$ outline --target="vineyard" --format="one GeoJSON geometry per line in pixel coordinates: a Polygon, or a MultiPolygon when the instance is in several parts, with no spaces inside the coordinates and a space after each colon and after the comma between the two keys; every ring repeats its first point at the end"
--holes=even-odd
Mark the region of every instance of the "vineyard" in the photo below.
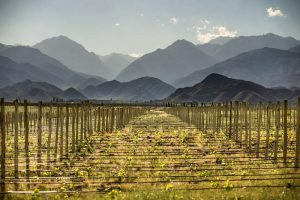
{"type": "Polygon", "coordinates": [[[300,175],[299,171],[300,145],[300,97],[296,106],[286,101],[255,104],[240,102],[202,104],[178,105],[112,105],[94,104],[88,101],[77,103],[52,103],[6,102],[1,98],[0,107],[1,153],[1,199],[94,199],[98,198],[117,199],[282,199],[300,199],[300,175]]]}

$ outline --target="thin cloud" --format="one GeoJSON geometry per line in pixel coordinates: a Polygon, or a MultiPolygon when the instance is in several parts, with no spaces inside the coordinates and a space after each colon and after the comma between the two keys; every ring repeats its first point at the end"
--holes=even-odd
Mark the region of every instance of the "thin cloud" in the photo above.
{"type": "Polygon", "coordinates": [[[284,17],[285,16],[281,10],[274,8],[270,7],[266,9],[268,17],[284,17]]]}
{"type": "Polygon", "coordinates": [[[197,40],[201,43],[206,43],[210,41],[219,37],[234,37],[237,35],[237,31],[228,30],[228,28],[224,26],[211,26],[209,21],[207,20],[205,20],[201,21],[201,26],[195,26],[192,28],[196,30],[197,40]]]}
{"type": "Polygon", "coordinates": [[[128,55],[132,56],[130,57],[138,58],[142,56],[142,54],[140,53],[132,53],[128,55]]]}
{"type": "Polygon", "coordinates": [[[115,23],[115,24],[113,25],[117,27],[121,25],[119,23],[115,23]]]}
{"type": "Polygon", "coordinates": [[[177,25],[178,23],[178,19],[175,17],[171,17],[173,18],[170,18],[169,22],[173,25],[177,25]]]}

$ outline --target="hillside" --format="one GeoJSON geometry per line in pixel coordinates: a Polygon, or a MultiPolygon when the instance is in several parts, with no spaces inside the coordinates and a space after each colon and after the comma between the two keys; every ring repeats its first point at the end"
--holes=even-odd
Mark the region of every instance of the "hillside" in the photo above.
{"type": "Polygon", "coordinates": [[[241,79],[251,81],[262,85],[268,87],[273,87],[282,86],[287,87],[300,86],[300,58],[299,54],[284,50],[275,49],[271,48],[263,48],[244,53],[232,58],[214,65],[208,68],[201,70],[195,72],[181,79],[179,79],[172,84],[178,87],[182,87],[191,86],[203,80],[207,76],[212,73],[216,73],[224,75],[233,78],[241,79]]]}
{"type": "Polygon", "coordinates": [[[93,99],[106,100],[110,100],[110,99],[114,100],[135,101],[146,101],[151,100],[162,99],[166,97],[176,90],[175,88],[165,83],[158,79],[150,77],[143,77],[129,82],[109,81],[96,86],[89,86],[82,91],[86,96],[93,99]]]}
{"type": "Polygon", "coordinates": [[[235,101],[235,100],[251,102],[268,101],[274,101],[287,99],[291,99],[296,96],[300,94],[300,90],[293,91],[286,89],[272,89],[266,88],[258,84],[248,81],[241,80],[229,78],[225,76],[213,73],[209,75],[201,82],[191,87],[182,88],[178,89],[166,99],[167,101],[182,102],[222,102],[235,101]]]}
{"type": "Polygon", "coordinates": [[[145,55],[139,58],[132,63],[121,72],[116,78],[116,80],[121,81],[128,81],[136,79],[142,77],[146,76],[158,78],[163,81],[169,83],[173,82],[173,81],[197,70],[202,69],[216,63],[216,60],[210,56],[204,53],[195,45],[185,40],[178,40],[172,44],[164,49],[159,49],[151,53],[145,55]]]}
{"type": "Polygon", "coordinates": [[[107,55],[103,56],[99,56],[100,58],[110,70],[114,78],[124,69],[137,58],[132,57],[128,55],[116,53],[114,53],[107,55]]]}
{"type": "Polygon", "coordinates": [[[245,52],[266,47],[279,49],[283,50],[287,50],[300,44],[300,41],[297,40],[291,37],[283,37],[270,33],[264,35],[250,36],[241,36],[233,38],[224,43],[214,43],[214,42],[201,45],[198,45],[198,48],[207,53],[219,61],[223,61],[238,55],[245,52]]]}
{"type": "MultiPolygon", "coordinates": [[[[37,49],[25,46],[14,46],[6,49],[0,52],[0,54],[11,59],[16,62],[21,63],[28,63],[37,67],[44,71],[44,72],[49,74],[49,76],[55,76],[59,79],[63,80],[64,84],[60,84],[60,82],[52,81],[48,83],[54,84],[60,87],[64,87],[76,85],[79,83],[84,81],[89,78],[83,75],[71,70],[64,65],[60,62],[53,58],[43,53],[37,49]]],[[[34,80],[36,79],[31,79],[34,80]]]]}
{"type": "Polygon", "coordinates": [[[20,82],[26,80],[26,79],[36,81],[41,81],[56,84],[54,85],[65,86],[68,84],[61,79],[33,65],[25,63],[17,63],[6,57],[2,56],[0,56],[0,88],[20,82]]]}
{"type": "Polygon", "coordinates": [[[300,53],[300,45],[296,46],[292,48],[289,49],[289,51],[297,53],[300,53]]]}
{"type": "Polygon", "coordinates": [[[27,99],[33,102],[39,101],[43,101],[48,102],[56,98],[67,100],[74,100],[72,99],[79,100],[83,100],[87,98],[79,92],[72,88],[70,88],[64,91],[57,87],[48,83],[44,82],[36,82],[28,80],[24,81],[20,82],[10,86],[5,87],[1,89],[0,90],[1,97],[3,97],[7,100],[11,100],[18,99],[22,100],[26,98],[27,99]]]}
{"type": "Polygon", "coordinates": [[[87,74],[100,76],[108,79],[112,79],[112,75],[110,71],[106,65],[101,61],[97,55],[92,52],[87,51],[82,45],[72,40],[65,36],[59,36],[47,39],[46,39],[35,45],[33,47],[38,49],[44,53],[58,60],[66,66],[71,69],[75,71],[85,73],[87,74]]]}

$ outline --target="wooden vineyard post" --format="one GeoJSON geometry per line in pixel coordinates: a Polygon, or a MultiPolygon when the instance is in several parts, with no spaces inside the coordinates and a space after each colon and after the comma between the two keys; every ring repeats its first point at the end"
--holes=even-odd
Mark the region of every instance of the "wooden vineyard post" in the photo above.
{"type": "Polygon", "coordinates": [[[56,125],[55,140],[54,155],[55,164],[57,160],[58,148],[58,144],[59,130],[60,122],[59,124],[60,120],[59,118],[60,114],[60,108],[58,104],[56,107],[56,125]]]}
{"type": "MultiPolygon", "coordinates": [[[[18,146],[19,140],[18,136],[19,132],[18,127],[19,115],[18,100],[15,100],[14,105],[15,109],[14,122],[14,158],[15,156],[14,163],[14,172],[15,178],[18,182],[19,176],[18,162],[19,158],[18,159],[19,154],[18,152],[19,150],[18,146]]],[[[15,190],[17,191],[19,187],[18,188],[18,183],[15,183],[15,190]]]]}
{"type": "MultiPolygon", "coordinates": [[[[6,140],[5,123],[5,111],[4,100],[5,99],[1,98],[0,103],[1,110],[0,117],[1,141],[1,192],[5,192],[6,189],[5,184],[5,172],[6,174],[5,168],[6,150],[6,140]]],[[[4,199],[4,194],[2,195],[1,193],[1,199],[4,199]]]]}
{"type": "Polygon", "coordinates": [[[103,108],[101,114],[102,125],[101,128],[101,132],[104,133],[105,129],[105,110],[107,109],[103,108]]]}
{"type": "MultiPolygon", "coordinates": [[[[90,110],[89,105],[87,102],[86,113],[86,125],[87,129],[86,127],[87,132],[86,130],[86,136],[90,134],[90,110]]],[[[86,140],[86,137],[85,138],[86,140]]]]}
{"type": "Polygon", "coordinates": [[[122,106],[121,111],[120,116],[121,114],[120,119],[121,129],[124,128],[124,109],[122,106]]]}
{"type": "Polygon", "coordinates": [[[235,123],[234,121],[235,125],[235,134],[234,132],[235,136],[235,140],[237,143],[238,139],[238,127],[239,129],[238,123],[239,119],[238,121],[239,117],[239,103],[237,100],[235,103],[236,107],[235,105],[235,123]]]}
{"type": "Polygon", "coordinates": [[[91,115],[95,117],[92,117],[92,121],[94,121],[94,129],[93,129],[96,133],[97,131],[98,125],[97,121],[98,123],[98,109],[96,106],[94,110],[92,110],[93,115],[91,115]]]}
{"type": "Polygon", "coordinates": [[[65,122],[66,120],[65,124],[66,128],[65,127],[66,132],[65,137],[66,135],[65,142],[65,157],[67,158],[69,157],[68,153],[69,149],[69,104],[66,104],[66,118],[65,122]]]}
{"type": "Polygon", "coordinates": [[[86,105],[84,102],[82,107],[83,119],[83,123],[82,121],[83,125],[82,128],[83,126],[83,137],[82,142],[85,138],[86,134],[86,116],[87,118],[86,111],[86,105]]]}
{"type": "MultiPolygon", "coordinates": [[[[244,125],[245,129],[244,127],[245,135],[245,145],[247,149],[248,146],[248,139],[249,141],[248,136],[248,106],[245,101],[243,104],[244,110],[243,108],[244,112],[244,125]]],[[[242,143],[242,138],[241,141],[242,143]]]]}
{"type": "Polygon", "coordinates": [[[99,134],[100,130],[101,118],[100,119],[101,115],[101,107],[98,107],[98,111],[97,109],[98,113],[97,111],[98,116],[97,127],[97,131],[99,134]]]}
{"type": "Polygon", "coordinates": [[[112,107],[111,116],[110,132],[112,133],[114,131],[114,127],[115,115],[115,111],[114,107],[112,107]]]}
{"type": "Polygon", "coordinates": [[[229,116],[229,137],[231,140],[232,136],[232,101],[230,101],[229,116]]]}
{"type": "Polygon", "coordinates": [[[83,109],[84,115],[84,132],[83,139],[85,140],[87,137],[88,126],[87,125],[88,115],[87,104],[85,103],[83,108],[84,110],[83,109]]]}
{"type": "Polygon", "coordinates": [[[300,97],[298,97],[298,101],[297,114],[297,123],[296,138],[296,144],[295,159],[295,168],[299,168],[299,164],[300,150],[300,97]]]}
{"type": "Polygon", "coordinates": [[[248,129],[249,129],[248,136],[249,142],[248,140],[249,149],[249,153],[253,152],[252,151],[252,107],[253,106],[249,105],[249,125],[248,129]]]}
{"type": "Polygon", "coordinates": [[[228,105],[227,102],[224,106],[225,120],[225,126],[223,126],[224,130],[226,136],[229,136],[227,135],[228,133],[228,105]]]}
{"type": "Polygon", "coordinates": [[[283,158],[285,165],[287,162],[287,146],[288,142],[287,127],[287,114],[288,104],[287,100],[284,100],[284,104],[283,117],[283,128],[284,134],[283,149],[283,158]]]}
{"type": "Polygon", "coordinates": [[[79,135],[79,104],[76,104],[76,131],[75,142],[76,140],[75,147],[75,151],[78,145],[79,135]]]}
{"type": "Polygon", "coordinates": [[[39,102],[38,107],[38,136],[37,141],[38,145],[37,158],[37,174],[38,176],[42,175],[40,174],[41,168],[41,162],[42,164],[41,156],[42,152],[41,154],[42,142],[42,102],[39,102]]]}
{"type": "Polygon", "coordinates": [[[258,119],[257,138],[256,151],[256,155],[257,159],[259,157],[260,149],[260,143],[261,129],[262,113],[262,102],[259,103],[258,112],[258,117],[257,121],[258,119]]]}
{"type": "Polygon", "coordinates": [[[274,157],[275,162],[277,162],[278,152],[278,143],[279,137],[280,121],[280,102],[277,102],[277,104],[275,114],[276,131],[275,138],[275,142],[274,157]]]}
{"type": "Polygon", "coordinates": [[[106,118],[105,127],[105,131],[108,132],[109,132],[109,124],[108,126],[109,122],[109,109],[106,109],[106,115],[105,120],[106,118]]]}
{"type": "Polygon", "coordinates": [[[217,128],[216,129],[218,134],[220,132],[221,126],[221,105],[219,102],[216,106],[217,110],[216,117],[217,115],[217,128]]]}
{"type": "MultiPolygon", "coordinates": [[[[29,156],[29,126],[28,109],[28,104],[26,98],[24,101],[24,125],[25,141],[25,149],[26,165],[26,178],[29,183],[30,171],[30,163],[29,156]]],[[[28,183],[28,187],[30,186],[28,183]]]]}
{"type": "Polygon", "coordinates": [[[116,114],[117,112],[116,117],[116,129],[119,130],[120,128],[120,108],[116,108],[116,114]]]}
{"type": "Polygon", "coordinates": [[[93,125],[93,111],[90,101],[89,104],[89,128],[90,126],[89,131],[89,135],[91,135],[92,134],[94,130],[93,125]]]}
{"type": "Polygon", "coordinates": [[[49,107],[48,122],[48,133],[47,148],[47,167],[49,170],[50,166],[50,159],[51,147],[52,131],[52,104],[50,104],[49,107]]]}
{"type": "Polygon", "coordinates": [[[63,105],[60,110],[59,116],[60,122],[60,161],[64,160],[63,159],[63,149],[64,135],[63,130],[64,130],[63,126],[64,128],[64,120],[63,109],[63,105]]]}
{"type": "Polygon", "coordinates": [[[296,120],[296,109],[298,108],[295,108],[294,111],[293,119],[294,129],[296,132],[296,125],[297,127],[296,120]]]}
{"type": "Polygon", "coordinates": [[[83,125],[84,127],[84,108],[83,110],[84,105],[82,104],[81,104],[81,110],[80,108],[81,115],[80,124],[81,122],[80,127],[80,143],[84,142],[83,141],[83,136],[84,132],[83,134],[84,129],[83,125]]]}
{"type": "Polygon", "coordinates": [[[270,130],[270,126],[271,110],[271,102],[269,102],[267,108],[267,114],[266,112],[267,116],[266,129],[266,139],[265,154],[265,159],[267,159],[269,155],[269,146],[270,130]]]}
{"type": "Polygon", "coordinates": [[[72,153],[76,152],[75,151],[75,122],[76,116],[75,116],[76,114],[75,109],[73,104],[71,108],[72,114],[72,123],[71,121],[72,125],[72,148],[71,146],[72,150],[72,153]]]}

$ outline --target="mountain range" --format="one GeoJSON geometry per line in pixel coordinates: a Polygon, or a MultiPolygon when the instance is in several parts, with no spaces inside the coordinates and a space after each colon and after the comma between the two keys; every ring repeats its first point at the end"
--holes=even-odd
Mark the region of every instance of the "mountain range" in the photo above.
{"type": "Polygon", "coordinates": [[[117,53],[113,53],[108,55],[102,56],[99,55],[99,57],[110,70],[112,74],[112,78],[113,76],[114,78],[124,69],[137,58],[124,54],[117,53]]]}
{"type": "Polygon", "coordinates": [[[43,101],[48,102],[56,98],[67,100],[83,100],[87,99],[86,97],[79,92],[73,88],[69,88],[65,90],[61,90],[61,89],[55,86],[45,82],[36,82],[28,80],[27,80],[20,82],[13,85],[2,88],[0,91],[1,96],[5,98],[7,100],[11,100],[17,99],[22,100],[26,98],[27,99],[32,102],[43,101]]]}
{"type": "Polygon", "coordinates": [[[282,50],[270,48],[263,48],[246,52],[241,54],[237,56],[216,64],[212,66],[205,69],[194,72],[187,76],[183,78],[179,79],[172,84],[178,87],[182,87],[191,86],[203,80],[207,76],[212,73],[216,73],[221,74],[227,76],[231,78],[236,78],[251,81],[262,85],[268,87],[284,86],[285,87],[300,86],[300,54],[286,50],[282,50]]]}
{"type": "Polygon", "coordinates": [[[224,44],[212,41],[213,42],[202,45],[198,45],[199,48],[216,59],[220,61],[224,61],[225,60],[233,57],[245,52],[266,47],[279,49],[286,50],[298,45],[300,45],[300,41],[297,40],[291,37],[282,37],[273,33],[269,33],[264,35],[250,36],[241,36],[230,39],[226,42],[224,44]]]}
{"type": "MultiPolygon", "coordinates": [[[[31,47],[23,46],[13,46],[5,49],[0,51],[0,55],[9,58],[15,62],[20,63],[27,63],[39,68],[39,73],[41,70],[47,73],[48,78],[45,79],[46,82],[53,84],[59,87],[64,88],[76,85],[83,82],[92,77],[92,75],[82,74],[71,70],[67,67],[57,60],[43,53],[37,49],[31,47]]],[[[24,77],[22,78],[22,74],[20,74],[19,78],[10,78],[11,82],[15,83],[20,81],[20,78],[24,80],[29,78],[24,77]]],[[[35,76],[29,80],[39,81],[39,76],[35,76]]],[[[6,76],[8,79],[12,74],[7,71],[6,76]]],[[[101,77],[96,78],[100,80],[105,81],[105,79],[101,77]]],[[[0,85],[1,88],[6,85],[0,85]]],[[[14,65],[20,67],[22,65],[14,65]]],[[[17,67],[16,70],[20,68],[17,67]]]]}
{"type": "Polygon", "coordinates": [[[81,92],[88,97],[92,99],[108,100],[112,99],[113,100],[136,101],[147,101],[152,100],[163,99],[168,96],[175,91],[174,87],[156,78],[150,77],[143,77],[138,79],[127,82],[120,82],[115,80],[106,82],[96,86],[91,86],[93,85],[87,87],[83,90],[81,92]]]}
{"type": "Polygon", "coordinates": [[[197,46],[192,43],[185,40],[177,40],[171,45],[164,49],[158,49],[151,53],[145,55],[139,58],[126,67],[116,78],[116,80],[121,81],[128,81],[136,79],[141,77],[148,76],[158,78],[163,81],[167,83],[171,83],[177,79],[195,71],[208,67],[217,62],[214,58],[202,52],[197,46]]]}
{"type": "Polygon", "coordinates": [[[0,56],[0,88],[20,82],[21,82],[27,79],[35,81],[44,81],[50,83],[55,83],[59,85],[65,86],[65,82],[60,79],[54,75],[51,74],[33,65],[26,63],[17,63],[6,57],[0,56]]]}
{"type": "MultiPolygon", "coordinates": [[[[34,82],[45,82],[60,89],[60,92],[53,94],[38,88],[27,89],[18,87],[18,93],[25,89],[23,96],[28,96],[28,91],[37,99],[38,94],[49,98],[54,96],[69,99],[80,97],[81,93],[89,98],[106,100],[110,99],[130,101],[144,101],[162,99],[174,92],[175,88],[191,86],[197,84],[213,73],[224,75],[231,78],[254,82],[268,88],[296,88],[300,87],[300,41],[290,37],[283,37],[273,34],[268,34],[257,36],[242,36],[233,38],[223,37],[217,38],[204,45],[196,45],[185,40],[178,40],[166,48],[156,50],[137,59],[127,55],[115,53],[104,56],[100,56],[88,51],[80,44],[64,36],[60,36],[47,39],[31,47],[27,46],[15,46],[0,44],[0,88],[14,86],[18,83],[27,80],[34,82]],[[106,82],[116,76],[116,80],[106,82]],[[106,78],[96,75],[103,74],[106,78]]],[[[242,99],[250,95],[243,90],[239,95],[242,99]]],[[[252,93],[250,99],[264,99],[257,96],[257,93],[252,93]]],[[[9,96],[6,89],[6,94],[1,96],[9,96]]],[[[10,97],[16,97],[13,93],[10,97]]]]}
{"type": "Polygon", "coordinates": [[[291,90],[282,88],[277,89],[271,88],[267,88],[258,84],[248,81],[241,80],[229,78],[225,76],[213,73],[209,75],[201,82],[191,87],[187,87],[178,89],[166,99],[167,101],[178,102],[219,102],[240,101],[253,102],[251,103],[262,101],[275,101],[287,99],[289,100],[294,98],[300,95],[300,89],[295,90],[291,90]]]}
{"type": "Polygon", "coordinates": [[[33,47],[50,56],[56,59],[62,63],[70,69],[75,71],[100,76],[109,79],[113,78],[110,70],[99,58],[95,53],[87,51],[82,45],[72,40],[65,36],[59,36],[44,40],[34,45],[33,47]]]}

